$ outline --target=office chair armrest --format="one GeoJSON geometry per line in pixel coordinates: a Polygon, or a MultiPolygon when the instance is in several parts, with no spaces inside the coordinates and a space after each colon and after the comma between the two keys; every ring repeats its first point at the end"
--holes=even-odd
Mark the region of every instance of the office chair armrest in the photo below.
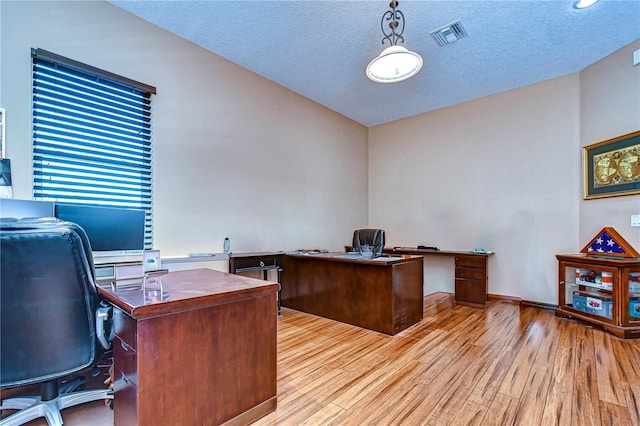
{"type": "Polygon", "coordinates": [[[97,337],[102,347],[106,350],[111,348],[114,335],[114,332],[112,324],[113,307],[102,301],[96,311],[96,331],[97,337]]]}

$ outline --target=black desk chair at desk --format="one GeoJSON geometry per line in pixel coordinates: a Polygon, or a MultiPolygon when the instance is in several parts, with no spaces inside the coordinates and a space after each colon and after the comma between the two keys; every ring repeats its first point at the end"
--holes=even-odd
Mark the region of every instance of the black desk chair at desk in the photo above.
{"type": "Polygon", "coordinates": [[[352,247],[355,252],[362,252],[362,246],[366,245],[373,246],[373,256],[378,257],[382,255],[385,243],[385,231],[381,229],[360,229],[354,231],[352,247]]]}
{"type": "Polygon", "coordinates": [[[20,410],[0,421],[0,425],[20,425],[39,417],[45,417],[49,425],[62,425],[61,409],[83,403],[112,397],[106,388],[74,392],[74,385],[58,389],[58,379],[71,375],[94,365],[106,348],[98,342],[108,346],[108,340],[99,329],[106,314],[99,309],[100,298],[95,287],[90,245],[83,230],[74,224],[53,219],[30,220],[0,220],[1,284],[0,387],[7,388],[41,383],[41,395],[32,397],[18,397],[2,400],[1,410],[20,410]]]}

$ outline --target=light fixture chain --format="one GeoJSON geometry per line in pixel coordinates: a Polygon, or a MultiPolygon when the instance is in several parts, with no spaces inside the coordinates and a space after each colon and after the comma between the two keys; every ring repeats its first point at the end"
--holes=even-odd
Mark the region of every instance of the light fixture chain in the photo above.
{"type": "Polygon", "coordinates": [[[404,39],[402,35],[404,31],[405,20],[402,12],[396,8],[400,2],[393,0],[388,6],[393,10],[386,11],[381,18],[381,29],[384,36],[381,43],[384,45],[385,41],[389,41],[390,45],[397,45],[399,42],[404,43],[404,39]],[[385,26],[385,21],[389,24],[385,26]]]}

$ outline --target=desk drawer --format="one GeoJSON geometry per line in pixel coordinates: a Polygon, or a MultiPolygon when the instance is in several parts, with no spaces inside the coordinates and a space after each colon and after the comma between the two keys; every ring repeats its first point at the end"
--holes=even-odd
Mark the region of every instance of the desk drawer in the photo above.
{"type": "Polygon", "coordinates": [[[123,426],[138,425],[138,393],[137,386],[124,374],[116,368],[114,376],[114,425],[123,426]]]}
{"type": "Polygon", "coordinates": [[[456,267],[464,267],[479,268],[486,269],[486,263],[487,259],[483,256],[455,256],[455,263],[456,267]]]}
{"type": "Polygon", "coordinates": [[[264,257],[248,258],[232,258],[233,266],[236,270],[240,269],[249,268],[253,268],[274,267],[280,266],[281,260],[280,262],[281,256],[262,256],[264,257]]]}
{"type": "Polygon", "coordinates": [[[125,342],[116,336],[113,341],[114,361],[116,370],[126,375],[133,383],[137,385],[137,352],[125,342]]]}
{"type": "Polygon", "coordinates": [[[469,279],[485,281],[487,277],[485,269],[472,268],[466,267],[455,267],[455,278],[469,279]]]}
{"type": "Polygon", "coordinates": [[[113,323],[115,335],[119,337],[124,342],[134,350],[137,350],[137,322],[121,310],[116,308],[114,311],[114,318],[113,323]]]}
{"type": "Polygon", "coordinates": [[[486,282],[475,280],[455,279],[455,298],[456,302],[464,302],[480,306],[481,305],[485,305],[487,300],[487,295],[486,282]]]}

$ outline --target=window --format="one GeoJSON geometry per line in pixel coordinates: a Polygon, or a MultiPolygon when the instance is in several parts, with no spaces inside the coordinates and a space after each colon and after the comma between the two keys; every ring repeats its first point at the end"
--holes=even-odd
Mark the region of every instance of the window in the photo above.
{"type": "Polygon", "coordinates": [[[151,95],[156,93],[155,88],[124,78],[40,49],[32,49],[33,71],[33,182],[34,198],[60,202],[142,209],[146,211],[145,248],[152,249],[152,196],[151,95]]]}

